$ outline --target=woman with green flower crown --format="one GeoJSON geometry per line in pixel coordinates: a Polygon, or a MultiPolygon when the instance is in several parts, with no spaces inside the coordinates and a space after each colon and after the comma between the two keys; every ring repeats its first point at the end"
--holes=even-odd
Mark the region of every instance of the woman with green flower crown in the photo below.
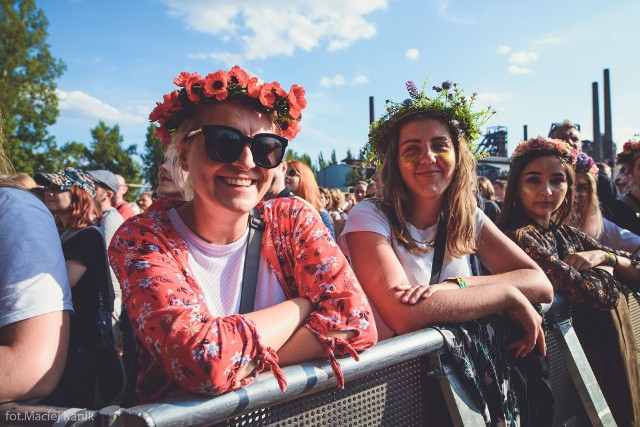
{"type": "Polygon", "coordinates": [[[628,141],[623,146],[623,150],[618,155],[616,159],[616,163],[623,167],[623,178],[630,182],[631,190],[614,201],[608,206],[611,216],[611,220],[621,227],[627,229],[635,234],[640,235],[640,162],[636,160],[640,159],[640,141],[628,141]]]}
{"type": "Polygon", "coordinates": [[[640,257],[606,247],[580,231],[567,225],[574,208],[575,167],[579,152],[563,141],[539,137],[520,143],[513,153],[503,208],[498,223],[505,233],[517,243],[545,272],[557,292],[565,296],[573,306],[572,314],[574,327],[617,424],[621,426],[636,426],[640,420],[640,369],[637,346],[631,326],[627,303],[621,292],[620,280],[639,281],[640,277],[640,257]]]}
{"type": "Polygon", "coordinates": [[[299,198],[281,198],[262,202],[290,140],[298,134],[302,110],[306,107],[303,88],[294,84],[288,93],[277,83],[262,82],[235,65],[230,71],[221,70],[203,77],[196,73],[181,73],[173,82],[180,88],[164,96],[149,118],[160,123],[157,133],[168,148],[166,158],[176,183],[186,179],[182,201],[160,198],[143,213],[127,220],[113,237],[109,250],[111,263],[122,287],[124,302],[135,333],[139,351],[136,402],[150,402],[180,390],[204,394],[217,394],[249,384],[257,374],[269,366],[283,391],[287,383],[279,366],[328,356],[339,387],[345,384],[336,356],[346,354],[358,360],[358,352],[374,345],[378,339],[368,303],[347,261],[324,226],[316,210],[299,198]]]}
{"type": "Polygon", "coordinates": [[[417,330],[430,325],[466,322],[454,328],[457,337],[472,336],[473,345],[463,338],[454,349],[454,359],[460,363],[461,372],[468,376],[474,395],[487,424],[518,425],[518,403],[511,381],[512,358],[527,355],[537,346],[543,355],[546,351],[541,317],[531,303],[551,302],[553,293],[548,280],[538,266],[496,228],[475,205],[475,160],[468,145],[478,134],[479,128],[492,113],[487,110],[476,114],[470,109],[474,98],[466,98],[456,85],[446,82],[440,87],[434,87],[437,96],[429,98],[409,81],[407,85],[411,98],[401,103],[387,103],[387,113],[371,126],[368,149],[371,160],[381,166],[382,198],[363,201],[352,209],[338,244],[351,259],[354,270],[374,308],[380,339],[417,330]],[[494,313],[504,313],[522,328],[521,335],[511,342],[507,342],[505,321],[494,313]],[[494,276],[473,276],[470,254],[475,254],[494,276]]]}

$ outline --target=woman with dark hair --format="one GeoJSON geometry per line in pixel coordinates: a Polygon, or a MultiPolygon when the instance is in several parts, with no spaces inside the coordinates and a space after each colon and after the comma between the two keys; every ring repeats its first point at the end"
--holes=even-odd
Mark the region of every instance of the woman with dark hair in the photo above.
{"type": "Polygon", "coordinates": [[[573,214],[575,173],[574,168],[579,152],[563,141],[538,137],[519,144],[513,154],[503,209],[499,221],[500,227],[545,271],[555,290],[563,295],[574,305],[573,324],[595,375],[618,425],[636,425],[640,419],[640,370],[636,344],[625,299],[620,293],[621,287],[619,280],[640,281],[640,258],[605,246],[567,224],[573,214]]]}
{"type": "Polygon", "coordinates": [[[624,194],[609,204],[608,208],[611,214],[611,220],[619,226],[630,231],[636,235],[640,235],[640,162],[637,161],[640,157],[640,141],[628,141],[623,145],[623,149],[617,156],[616,163],[624,168],[620,179],[627,184],[629,191],[624,194]]]}
{"type": "Polygon", "coordinates": [[[111,263],[123,289],[123,297],[139,347],[136,402],[150,402],[180,390],[211,395],[245,386],[269,366],[283,390],[287,385],[280,366],[328,356],[339,387],[345,384],[336,356],[346,354],[358,360],[357,352],[374,345],[378,338],[367,301],[347,261],[320,220],[317,210],[297,197],[277,198],[262,202],[283,159],[288,142],[297,135],[306,101],[303,88],[295,84],[287,94],[277,82],[262,82],[235,65],[230,71],[220,70],[205,77],[184,71],[173,81],[179,88],[164,96],[149,118],[160,123],[157,134],[167,149],[168,164],[177,183],[186,171],[184,201],[159,198],[143,213],[127,220],[113,239],[109,251],[111,263]]]}
{"type": "Polygon", "coordinates": [[[288,169],[285,178],[285,184],[295,195],[305,200],[318,211],[323,223],[328,229],[335,241],[336,236],[333,223],[329,214],[321,202],[320,191],[312,170],[307,165],[300,161],[296,160],[287,161],[288,169]]]}
{"type": "Polygon", "coordinates": [[[546,351],[541,317],[531,304],[552,301],[552,288],[540,268],[496,228],[477,207],[475,193],[475,160],[468,143],[476,138],[480,125],[492,114],[487,111],[476,113],[471,110],[473,100],[461,96],[457,87],[446,81],[433,98],[420,93],[410,81],[408,87],[411,98],[401,103],[387,103],[387,115],[372,124],[369,136],[369,156],[374,163],[382,162],[382,199],[360,201],[350,212],[339,244],[352,261],[353,268],[377,312],[376,321],[381,339],[414,331],[427,326],[448,323],[455,330],[454,359],[461,362],[460,370],[473,386],[479,407],[489,425],[516,423],[520,413],[511,376],[513,358],[507,349],[515,349],[515,357],[524,357],[537,346],[543,355],[546,351]],[[493,275],[476,277],[473,273],[471,254],[476,255],[493,275]],[[491,316],[503,312],[520,327],[520,336],[508,336],[503,316],[491,316]]]}
{"type": "Polygon", "coordinates": [[[113,331],[111,325],[114,295],[106,255],[106,245],[101,231],[96,227],[102,216],[94,202],[95,185],[91,178],[81,170],[69,167],[56,173],[35,175],[36,181],[45,187],[45,203],[60,225],[62,246],[71,290],[74,312],[71,318],[68,361],[61,382],[45,403],[55,405],[81,407],[96,407],[102,404],[110,404],[117,396],[125,380],[121,378],[113,391],[99,396],[106,401],[94,402],[99,371],[106,362],[103,358],[108,355],[122,377],[118,357],[115,353],[113,331]]]}

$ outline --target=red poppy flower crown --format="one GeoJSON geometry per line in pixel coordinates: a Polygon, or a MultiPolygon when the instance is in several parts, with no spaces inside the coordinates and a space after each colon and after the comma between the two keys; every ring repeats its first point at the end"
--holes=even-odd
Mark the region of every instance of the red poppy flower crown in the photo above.
{"type": "MultiPolygon", "coordinates": [[[[629,140],[624,144],[621,152],[617,156],[616,160],[616,164],[626,167],[629,170],[633,164],[634,159],[640,154],[640,141],[629,140]]],[[[639,137],[636,134],[634,138],[639,137]]]]}
{"type": "Polygon", "coordinates": [[[283,90],[278,82],[266,83],[261,81],[256,77],[250,77],[240,66],[234,66],[229,72],[221,70],[203,77],[196,73],[182,72],[173,81],[180,89],[164,95],[162,102],[157,102],[156,106],[149,116],[150,122],[158,122],[160,126],[156,130],[156,135],[164,146],[168,146],[171,141],[171,137],[192,105],[224,101],[239,96],[253,100],[255,104],[267,112],[275,112],[278,129],[277,133],[290,140],[294,139],[300,129],[301,112],[306,106],[305,91],[303,87],[293,84],[288,94],[283,90]]]}

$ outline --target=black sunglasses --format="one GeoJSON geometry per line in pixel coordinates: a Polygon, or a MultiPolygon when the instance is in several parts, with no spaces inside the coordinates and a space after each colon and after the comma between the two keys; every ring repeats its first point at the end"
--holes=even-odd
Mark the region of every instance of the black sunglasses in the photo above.
{"type": "Polygon", "coordinates": [[[252,137],[247,136],[237,129],[222,125],[203,125],[200,129],[194,130],[187,135],[188,138],[200,132],[204,134],[206,152],[212,160],[225,163],[229,163],[238,159],[246,145],[249,144],[252,155],[255,162],[260,167],[269,169],[274,168],[280,164],[284,156],[289,141],[285,138],[274,134],[266,133],[257,134],[252,137]]]}
{"type": "Polygon", "coordinates": [[[296,170],[292,169],[290,169],[287,171],[287,175],[290,177],[294,177],[299,175],[299,174],[296,170]]]}

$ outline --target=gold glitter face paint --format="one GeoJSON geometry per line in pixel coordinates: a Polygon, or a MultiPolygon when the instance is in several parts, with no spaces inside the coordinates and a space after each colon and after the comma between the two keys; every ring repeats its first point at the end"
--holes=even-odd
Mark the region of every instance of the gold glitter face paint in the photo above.
{"type": "Polygon", "coordinates": [[[399,162],[402,167],[408,169],[414,167],[418,161],[419,155],[419,153],[415,152],[411,152],[407,153],[408,152],[402,153],[399,157],[399,162]]]}
{"type": "Polygon", "coordinates": [[[446,167],[450,167],[454,165],[455,161],[455,154],[453,150],[449,150],[451,151],[442,152],[434,154],[434,156],[437,160],[439,159],[446,167]]]}

